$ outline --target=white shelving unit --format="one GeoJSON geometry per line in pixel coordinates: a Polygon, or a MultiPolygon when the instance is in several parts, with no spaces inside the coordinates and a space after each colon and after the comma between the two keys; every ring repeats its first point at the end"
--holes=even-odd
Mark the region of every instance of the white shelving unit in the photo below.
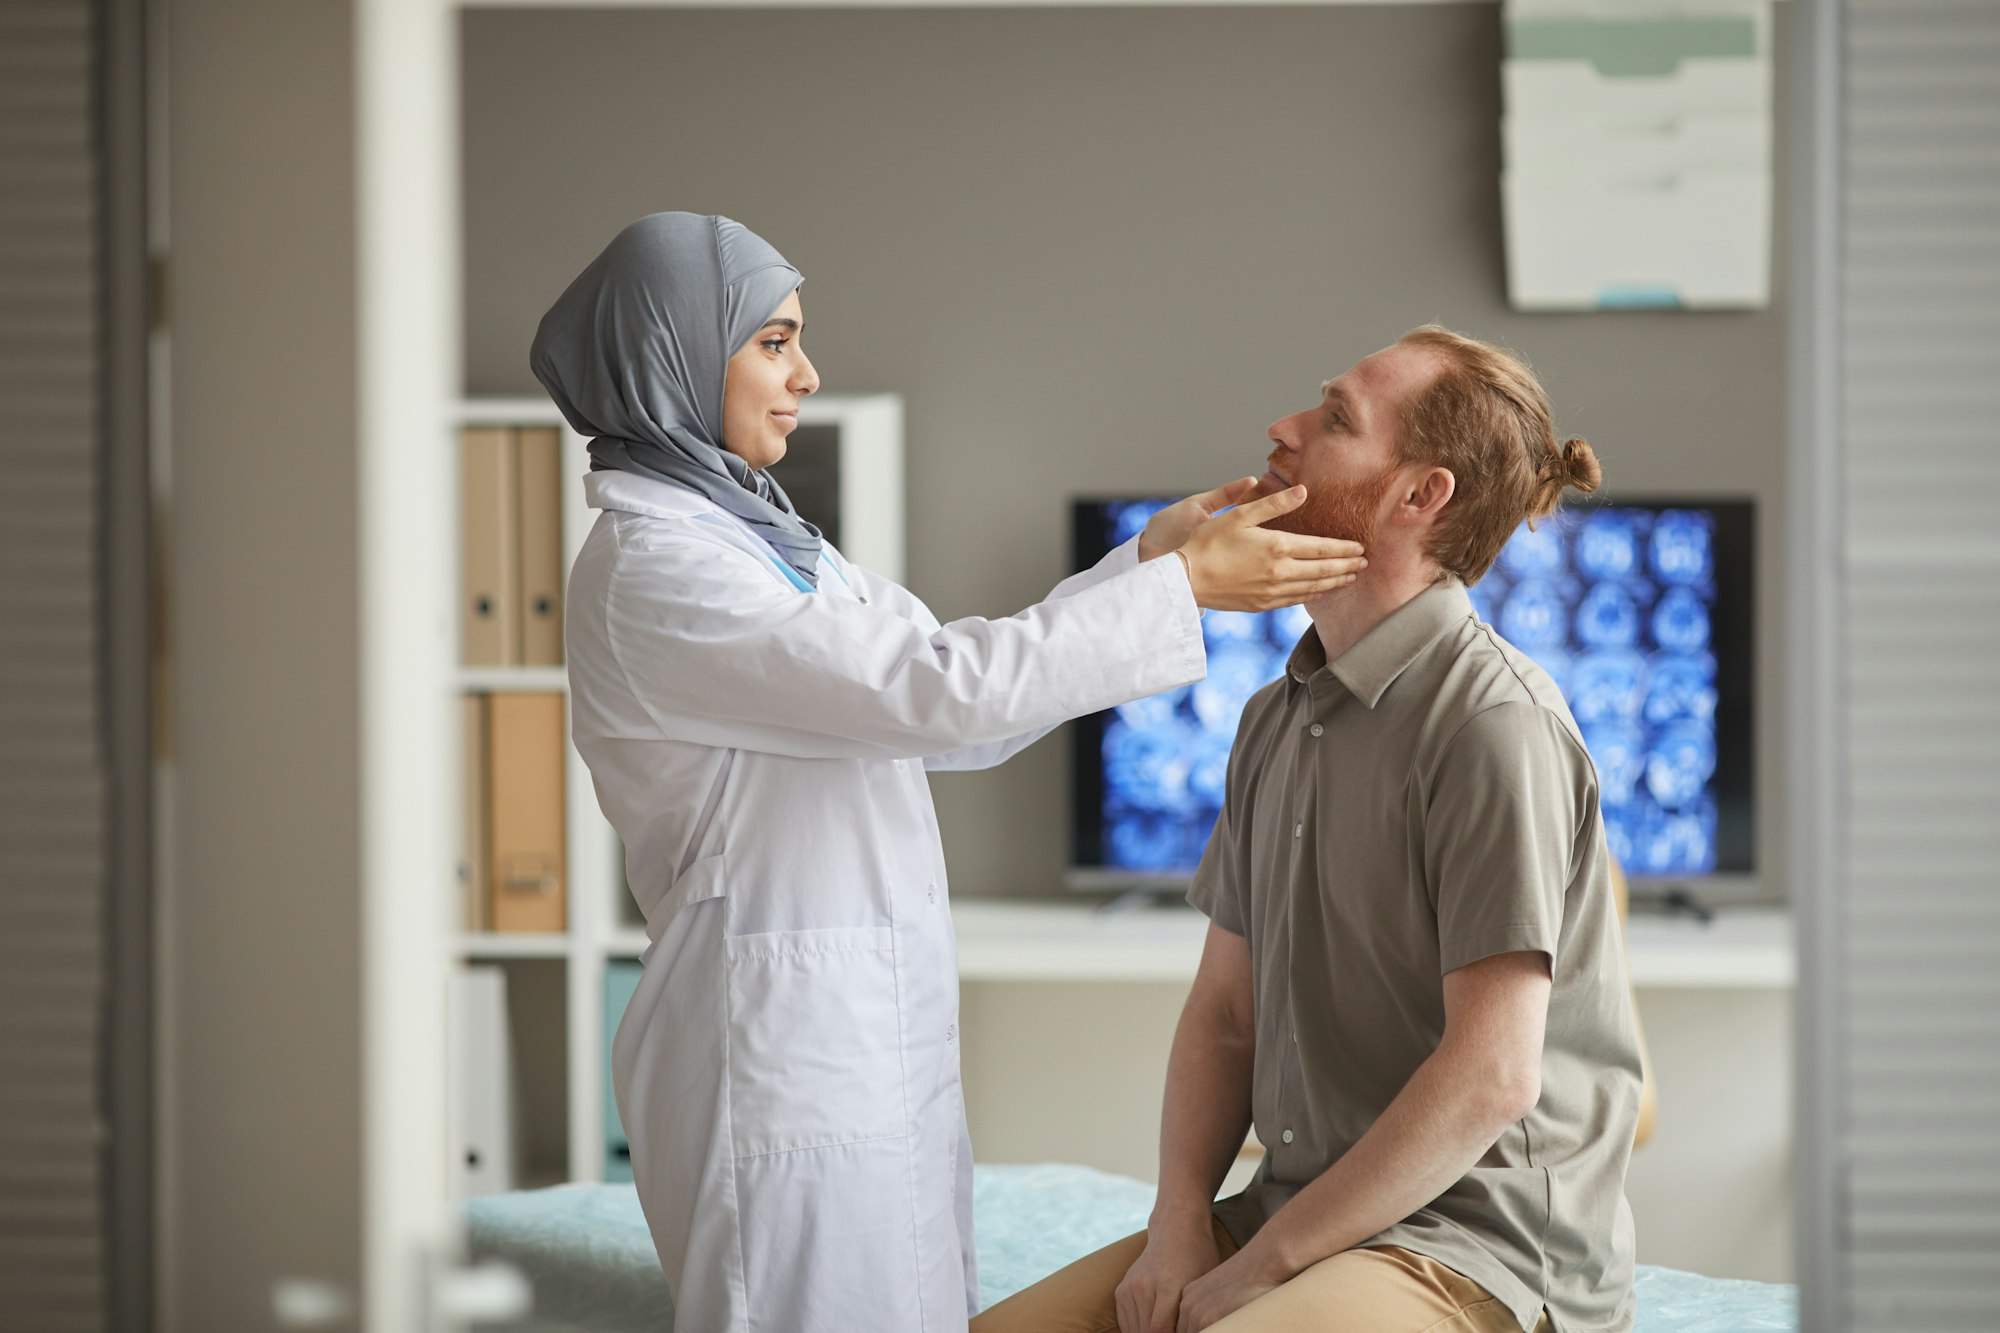
{"type": "MultiPolygon", "coordinates": [[[[606,1148],[604,1129],[605,973],[609,960],[637,958],[648,942],[626,891],[618,839],[598,808],[589,772],[572,744],[567,744],[564,786],[567,871],[567,929],[557,934],[459,931],[451,941],[456,965],[556,965],[564,968],[564,1051],[559,1062],[565,1073],[566,1161],[523,1161],[519,1179],[526,1185],[603,1179],[606,1148]]],[[[900,579],[903,565],[902,404],[894,394],[819,395],[802,402],[800,424],[838,429],[841,475],[859,483],[841,486],[842,553],[867,567],[900,579]]],[[[564,569],[571,566],[595,519],[584,498],[587,440],[570,429],[550,400],[541,398],[484,397],[461,400],[453,415],[452,447],[456,449],[459,428],[470,426],[556,427],[561,433],[563,472],[561,497],[564,569]]],[[[453,678],[457,693],[568,692],[565,667],[458,667],[453,678]]],[[[515,1068],[527,1072],[554,1063],[548,1052],[521,1051],[515,1068]]],[[[522,1143],[536,1139],[531,1126],[523,1126],[522,1143]]]]}
{"type": "MultiPolygon", "coordinates": [[[[1106,912],[1089,903],[961,898],[953,904],[962,982],[1058,982],[1065,981],[1192,982],[1207,926],[1206,919],[1189,907],[1106,912]]],[[[1781,910],[1742,908],[1722,911],[1711,925],[1690,919],[1634,915],[1627,927],[1627,949],[1633,984],[1640,989],[1784,989],[1794,985],[1795,965],[1790,913],[1781,910]]]]}

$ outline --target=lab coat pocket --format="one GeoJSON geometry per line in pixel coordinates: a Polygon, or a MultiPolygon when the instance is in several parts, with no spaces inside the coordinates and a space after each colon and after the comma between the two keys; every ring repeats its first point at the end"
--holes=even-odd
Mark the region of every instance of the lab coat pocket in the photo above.
{"type": "Polygon", "coordinates": [[[751,933],[728,938],[728,1034],[729,1108],[733,1153],[740,1158],[898,1136],[907,1132],[894,932],[887,926],[751,933]]]}

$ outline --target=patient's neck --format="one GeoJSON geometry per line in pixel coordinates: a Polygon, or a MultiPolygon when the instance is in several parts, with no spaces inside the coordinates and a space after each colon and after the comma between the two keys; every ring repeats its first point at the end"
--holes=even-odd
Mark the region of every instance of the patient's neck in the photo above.
{"type": "Polygon", "coordinates": [[[1442,571],[1429,559],[1381,554],[1369,551],[1369,565],[1354,584],[1305,602],[1329,663],[1336,660],[1390,614],[1431,586],[1439,577],[1442,571]]]}

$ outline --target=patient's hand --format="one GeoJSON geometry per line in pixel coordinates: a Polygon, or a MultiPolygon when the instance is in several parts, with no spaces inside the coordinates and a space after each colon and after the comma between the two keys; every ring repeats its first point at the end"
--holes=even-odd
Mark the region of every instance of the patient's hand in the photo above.
{"type": "Polygon", "coordinates": [[[1192,1282],[1218,1267],[1222,1258],[1211,1218],[1205,1212],[1183,1225],[1155,1225],[1148,1231],[1146,1248],[1115,1291],[1115,1302],[1120,1333],[1176,1333],[1182,1290],[1192,1282]]]}

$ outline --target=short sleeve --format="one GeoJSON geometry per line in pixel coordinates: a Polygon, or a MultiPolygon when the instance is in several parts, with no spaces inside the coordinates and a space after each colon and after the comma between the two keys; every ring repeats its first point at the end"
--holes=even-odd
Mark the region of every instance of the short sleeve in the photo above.
{"type": "Polygon", "coordinates": [[[1243,736],[1250,728],[1241,726],[1229,760],[1224,802],[1188,892],[1187,901],[1222,929],[1247,938],[1249,921],[1249,844],[1245,789],[1249,776],[1243,752],[1243,736]]]}
{"type": "Polygon", "coordinates": [[[1476,715],[1445,745],[1433,773],[1423,827],[1426,884],[1437,919],[1441,972],[1448,973],[1490,956],[1519,951],[1542,952],[1555,961],[1580,828],[1591,810],[1596,778],[1587,754],[1554,712],[1533,703],[1505,703],[1476,715]]]}

